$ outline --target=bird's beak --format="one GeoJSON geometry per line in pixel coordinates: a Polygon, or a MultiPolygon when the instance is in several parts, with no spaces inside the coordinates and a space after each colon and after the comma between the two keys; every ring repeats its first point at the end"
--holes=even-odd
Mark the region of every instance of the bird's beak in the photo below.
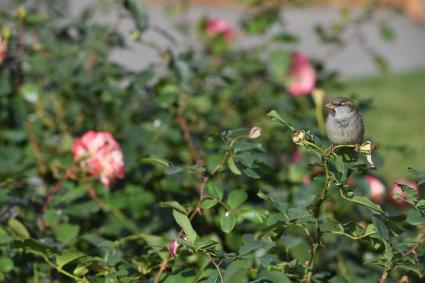
{"type": "Polygon", "coordinates": [[[337,107],[334,105],[335,104],[329,103],[324,106],[330,109],[333,110],[337,107]]]}

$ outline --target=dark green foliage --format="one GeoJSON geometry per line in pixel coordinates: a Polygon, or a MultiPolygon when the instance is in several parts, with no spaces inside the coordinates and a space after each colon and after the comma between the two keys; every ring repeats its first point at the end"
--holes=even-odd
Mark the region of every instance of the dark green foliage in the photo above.
{"type": "MultiPolygon", "coordinates": [[[[235,50],[221,38],[210,38],[197,50],[169,51],[144,40],[144,32],[158,30],[150,26],[147,9],[140,0],[117,1],[117,9],[133,22],[135,30],[129,39],[116,25],[93,21],[94,10],[89,8],[76,17],[63,20],[67,2],[47,1],[33,5],[28,0],[26,13],[1,13],[0,24],[9,30],[7,55],[0,66],[0,282],[245,282],[375,282],[382,278],[394,283],[406,274],[412,282],[421,282],[424,273],[425,203],[420,194],[407,186],[401,186],[404,194],[396,197],[405,201],[406,206],[397,207],[389,202],[378,205],[369,198],[364,176],[371,173],[362,153],[356,162],[345,162],[341,156],[329,153],[326,139],[316,127],[315,102],[312,96],[294,97],[285,89],[291,57],[285,45],[298,39],[287,32],[281,22],[279,9],[265,9],[263,0],[245,0],[254,9],[241,24],[251,34],[263,33],[277,26],[278,32],[265,42],[242,50],[235,50]],[[73,140],[89,130],[108,131],[119,141],[125,156],[125,179],[116,181],[109,189],[104,188],[97,179],[73,172],[73,140]],[[132,71],[109,60],[112,51],[135,44],[131,40],[155,49],[161,60],[141,71],[132,71]],[[305,129],[305,140],[293,143],[291,135],[295,129],[305,129]],[[176,258],[170,256],[167,246],[173,238],[178,245],[176,258]],[[256,125],[262,129],[261,137],[250,137],[250,129],[256,125]],[[294,161],[294,154],[301,154],[301,160],[294,161]]],[[[325,43],[340,44],[339,34],[350,22],[346,10],[332,33],[319,26],[316,31],[325,43]]],[[[339,84],[336,75],[327,73],[323,67],[317,67],[319,86],[327,91],[339,84]]],[[[410,169],[421,187],[425,182],[425,172],[410,169]]],[[[388,26],[382,25],[380,30],[386,39],[393,38],[388,26]]]]}

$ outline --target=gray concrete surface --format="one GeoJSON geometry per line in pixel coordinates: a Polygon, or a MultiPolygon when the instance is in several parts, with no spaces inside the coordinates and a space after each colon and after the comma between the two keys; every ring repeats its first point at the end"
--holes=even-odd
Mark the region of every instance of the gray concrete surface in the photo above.
{"type": "MultiPolygon", "coordinates": [[[[414,23],[405,17],[388,11],[380,12],[373,23],[362,26],[361,30],[366,36],[368,44],[386,58],[392,71],[399,72],[420,68],[425,68],[425,24],[414,23]],[[386,20],[395,31],[396,37],[394,42],[384,42],[379,35],[377,25],[381,20],[386,20]]],[[[307,8],[288,8],[283,11],[282,16],[289,32],[296,34],[301,38],[299,44],[289,46],[294,50],[298,49],[315,58],[320,58],[329,53],[329,47],[325,46],[318,41],[313,30],[317,23],[327,24],[339,18],[339,9],[326,7],[309,7],[307,8]]],[[[363,76],[378,73],[377,68],[367,54],[363,52],[360,45],[355,42],[326,61],[328,69],[339,71],[344,77],[363,76]]],[[[159,60],[155,50],[130,42],[128,48],[124,50],[114,50],[111,55],[111,59],[134,70],[144,69],[149,64],[159,60]]],[[[194,6],[189,12],[187,20],[195,22],[203,15],[210,17],[226,19],[235,26],[244,12],[242,8],[230,6],[224,7],[194,6]]],[[[148,30],[145,39],[176,51],[185,49],[189,46],[196,44],[196,37],[189,39],[176,36],[177,42],[173,44],[157,33],[148,30]]],[[[175,28],[164,13],[162,6],[154,5],[148,7],[151,24],[158,26],[171,33],[175,34],[175,28]]],[[[97,0],[72,0],[71,14],[76,15],[86,6],[92,4],[97,0]]],[[[237,44],[242,47],[256,43],[260,40],[256,38],[241,37],[237,44]]],[[[116,13],[95,16],[97,21],[113,22],[116,18],[116,13]]],[[[120,23],[120,29],[128,35],[132,28],[131,20],[125,19],[120,23]]],[[[1,0],[0,8],[10,9],[17,3],[13,1],[7,4],[8,0],[1,0]]]]}
{"type": "MultiPolygon", "coordinates": [[[[368,45],[386,58],[392,71],[399,72],[420,68],[425,68],[425,25],[413,22],[402,15],[387,11],[378,14],[374,22],[359,27],[367,39],[368,45]],[[383,20],[387,21],[394,31],[396,35],[394,42],[385,42],[379,34],[377,23],[383,20]]],[[[310,7],[308,8],[289,8],[283,11],[282,15],[289,32],[296,34],[301,38],[299,44],[288,47],[294,50],[298,49],[318,59],[325,57],[332,48],[324,45],[319,42],[314,32],[314,28],[317,23],[327,24],[339,18],[339,9],[326,7],[310,7]]],[[[362,76],[379,73],[377,68],[367,53],[363,51],[362,46],[355,41],[327,61],[327,68],[338,71],[345,77],[362,76]]],[[[130,49],[113,52],[112,60],[123,63],[133,69],[139,69],[156,60],[155,52],[143,47],[132,45],[130,49]]],[[[195,21],[204,15],[211,17],[224,18],[236,26],[243,12],[240,7],[218,7],[197,6],[192,8],[188,16],[188,21],[195,21]]],[[[149,13],[152,23],[168,31],[173,32],[174,28],[164,15],[162,6],[149,6],[149,13]]],[[[145,38],[173,49],[182,49],[191,43],[179,38],[178,43],[174,45],[169,43],[158,35],[149,31],[145,38]]],[[[243,47],[258,42],[256,38],[240,38],[238,45],[243,47]]],[[[128,24],[123,23],[123,29],[129,28],[128,24]]]]}

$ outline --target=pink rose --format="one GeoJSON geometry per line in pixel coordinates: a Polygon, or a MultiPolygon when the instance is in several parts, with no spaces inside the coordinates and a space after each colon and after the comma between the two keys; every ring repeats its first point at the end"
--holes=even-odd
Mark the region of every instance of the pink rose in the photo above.
{"type": "Polygon", "coordinates": [[[377,203],[381,203],[384,200],[385,196],[386,188],[384,184],[377,178],[371,175],[367,175],[369,176],[365,176],[365,179],[369,185],[369,196],[371,200],[377,203]]]}
{"type": "Polygon", "coordinates": [[[418,188],[417,184],[411,181],[404,179],[398,179],[393,182],[392,187],[391,194],[391,198],[394,203],[398,205],[404,205],[407,203],[403,200],[399,200],[394,198],[395,195],[398,194],[402,196],[406,195],[405,194],[399,185],[405,185],[413,189],[417,192],[418,192],[418,188]]]}
{"type": "Polygon", "coordinates": [[[177,252],[177,250],[179,246],[179,245],[176,239],[172,239],[169,243],[168,248],[169,252],[172,257],[175,257],[177,252]]]}
{"type": "Polygon", "coordinates": [[[308,58],[303,54],[299,52],[294,52],[291,56],[291,66],[288,74],[290,81],[287,88],[290,93],[295,96],[304,96],[310,94],[314,90],[316,81],[316,75],[315,71],[309,62],[308,58]]]}
{"type": "Polygon", "coordinates": [[[205,32],[207,36],[211,37],[215,37],[220,35],[224,35],[223,36],[226,42],[232,42],[235,37],[235,32],[228,22],[222,19],[210,19],[212,20],[207,20],[207,23],[205,28],[205,32]]]}
{"type": "Polygon", "coordinates": [[[0,36],[0,64],[2,63],[6,55],[7,49],[7,42],[3,39],[1,35],[0,36]]]}
{"type": "Polygon", "coordinates": [[[73,152],[74,160],[81,163],[80,164],[83,170],[94,177],[98,177],[105,187],[109,187],[111,182],[115,179],[120,179],[124,178],[124,158],[121,149],[119,145],[110,133],[106,132],[87,131],[81,138],[76,140],[73,147],[73,152]]]}

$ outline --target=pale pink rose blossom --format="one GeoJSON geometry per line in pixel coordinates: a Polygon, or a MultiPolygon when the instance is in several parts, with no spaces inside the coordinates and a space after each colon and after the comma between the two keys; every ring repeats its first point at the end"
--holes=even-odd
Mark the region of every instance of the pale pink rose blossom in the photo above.
{"type": "Polygon", "coordinates": [[[418,188],[417,184],[411,181],[404,179],[398,179],[394,181],[392,185],[391,196],[393,202],[398,205],[404,205],[407,203],[403,200],[399,200],[394,198],[395,195],[398,194],[402,196],[406,195],[405,194],[402,190],[400,186],[397,184],[405,185],[413,189],[417,192],[418,192],[418,188]]]}
{"type": "Polygon", "coordinates": [[[3,39],[1,35],[0,36],[0,64],[2,63],[6,55],[7,49],[7,42],[3,39]]]}
{"type": "Polygon", "coordinates": [[[289,75],[289,83],[287,88],[290,93],[295,96],[304,96],[310,94],[314,90],[316,82],[316,75],[315,71],[309,62],[308,58],[303,54],[299,52],[295,52],[291,54],[291,64],[288,75],[289,75]]]}
{"type": "Polygon", "coordinates": [[[109,187],[111,182],[116,179],[120,179],[124,178],[124,158],[121,149],[119,145],[110,133],[106,132],[87,131],[81,138],[76,140],[73,147],[73,152],[74,160],[80,163],[84,171],[94,177],[98,177],[105,187],[109,187]]]}
{"type": "Polygon", "coordinates": [[[369,175],[364,177],[366,178],[365,179],[369,185],[369,196],[371,200],[377,203],[381,203],[384,199],[385,198],[386,188],[384,184],[377,178],[373,176],[369,175]]]}
{"type": "Polygon", "coordinates": [[[236,34],[235,32],[228,22],[222,19],[211,19],[207,21],[207,22],[205,30],[206,35],[210,37],[215,37],[220,35],[224,35],[223,36],[226,42],[230,42],[234,39],[236,34]]]}
{"type": "Polygon", "coordinates": [[[177,248],[178,250],[179,245],[176,239],[172,239],[169,243],[168,248],[169,252],[172,257],[175,257],[177,253],[177,248]]]}

